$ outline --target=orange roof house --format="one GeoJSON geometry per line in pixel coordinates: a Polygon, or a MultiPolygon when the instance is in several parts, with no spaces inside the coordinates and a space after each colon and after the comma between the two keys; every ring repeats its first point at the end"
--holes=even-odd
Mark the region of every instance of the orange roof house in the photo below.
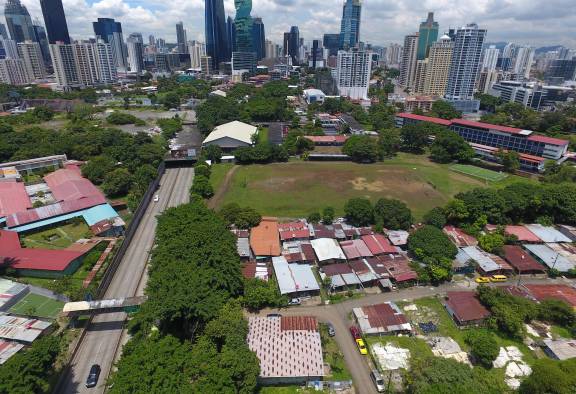
{"type": "Polygon", "coordinates": [[[250,245],[255,256],[280,256],[281,253],[279,239],[278,222],[277,218],[271,217],[263,217],[259,225],[253,228],[250,235],[250,245]]]}

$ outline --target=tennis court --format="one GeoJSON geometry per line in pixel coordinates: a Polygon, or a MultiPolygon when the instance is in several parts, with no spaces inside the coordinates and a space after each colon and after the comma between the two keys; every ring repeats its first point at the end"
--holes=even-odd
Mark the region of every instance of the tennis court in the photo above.
{"type": "Polygon", "coordinates": [[[495,182],[500,181],[508,177],[508,174],[494,171],[479,167],[470,165],[459,164],[455,164],[451,166],[450,165],[450,169],[456,172],[462,173],[470,176],[484,180],[489,181],[495,182]]]}
{"type": "Polygon", "coordinates": [[[50,298],[35,294],[29,293],[20,301],[12,307],[8,312],[21,315],[29,315],[52,319],[57,317],[57,316],[62,310],[64,303],[50,298]]]}

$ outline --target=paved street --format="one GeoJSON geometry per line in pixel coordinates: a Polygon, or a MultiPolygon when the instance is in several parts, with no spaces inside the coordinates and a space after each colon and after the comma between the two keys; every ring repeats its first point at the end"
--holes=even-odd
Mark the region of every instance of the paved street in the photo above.
{"type": "MultiPolygon", "coordinates": [[[[332,305],[310,306],[301,306],[282,309],[269,309],[263,310],[258,314],[263,315],[270,313],[280,313],[284,316],[316,316],[320,322],[329,322],[333,324],[336,332],[335,339],[343,353],[346,365],[351,374],[357,394],[376,394],[377,392],[374,385],[369,376],[371,365],[369,357],[360,355],[348,329],[353,323],[351,314],[353,308],[389,301],[415,300],[419,298],[445,295],[447,291],[468,289],[476,286],[472,283],[462,282],[445,284],[437,287],[413,287],[394,292],[369,295],[364,297],[332,305]]],[[[568,283],[562,279],[556,280],[528,279],[530,280],[522,280],[522,283],[568,283]]]]}
{"type": "MultiPolygon", "coordinates": [[[[189,189],[192,183],[193,175],[193,168],[180,168],[176,169],[167,169],[161,181],[161,185],[158,193],[159,199],[158,203],[151,202],[123,259],[105,295],[106,299],[141,295],[147,278],[145,271],[150,249],[153,245],[157,222],[155,217],[166,208],[179,205],[188,201],[189,197],[189,189]]],[[[119,344],[124,342],[123,328],[126,317],[126,313],[113,313],[96,316],[89,327],[71,364],[70,373],[66,377],[65,384],[61,392],[68,393],[104,393],[106,380],[115,358],[121,352],[117,352],[119,344]],[[98,386],[90,389],[85,388],[85,381],[92,364],[99,364],[102,369],[98,386]]]]}

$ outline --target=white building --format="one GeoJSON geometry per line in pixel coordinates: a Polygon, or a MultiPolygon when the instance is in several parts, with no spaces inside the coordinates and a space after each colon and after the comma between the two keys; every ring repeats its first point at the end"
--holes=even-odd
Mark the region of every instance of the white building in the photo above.
{"type": "Polygon", "coordinates": [[[241,147],[245,147],[252,146],[253,142],[253,136],[257,135],[258,131],[257,127],[238,121],[234,121],[215,127],[213,131],[207,136],[203,142],[203,146],[213,145],[217,145],[226,150],[232,150],[241,147]]]}
{"type": "Polygon", "coordinates": [[[339,94],[354,100],[368,99],[368,91],[371,72],[371,52],[361,51],[354,49],[348,51],[338,51],[337,76],[336,78],[339,94]]]}
{"type": "Polygon", "coordinates": [[[0,41],[5,51],[6,57],[6,58],[15,59],[19,58],[18,53],[18,51],[16,41],[8,39],[2,39],[0,41]]]}
{"type": "Polygon", "coordinates": [[[516,54],[512,68],[512,71],[525,79],[529,78],[532,65],[534,58],[535,50],[531,47],[519,47],[516,52],[516,54]]]}
{"type": "Polygon", "coordinates": [[[17,49],[19,58],[23,60],[26,71],[31,79],[44,79],[46,76],[46,71],[42,54],[41,49],[39,43],[30,41],[26,41],[17,44],[17,49]]]}
{"type": "Polygon", "coordinates": [[[490,45],[489,48],[484,49],[483,58],[482,69],[488,71],[493,71],[496,69],[498,58],[500,54],[500,50],[494,45],[490,45]]]}
{"type": "Polygon", "coordinates": [[[200,69],[202,62],[201,60],[203,56],[206,56],[206,47],[204,43],[197,41],[192,41],[188,48],[190,56],[191,64],[191,69],[200,69]]]}
{"type": "Polygon", "coordinates": [[[303,94],[305,99],[308,104],[317,103],[322,104],[324,103],[325,95],[321,90],[317,89],[307,89],[302,92],[304,93],[303,94]]]}
{"type": "Polygon", "coordinates": [[[143,57],[144,49],[142,35],[139,33],[133,33],[129,35],[127,40],[128,58],[128,62],[130,71],[139,74],[141,74],[144,68],[144,64],[143,57]]]}
{"type": "Polygon", "coordinates": [[[14,85],[23,85],[27,84],[31,82],[26,71],[23,60],[19,59],[0,59],[0,82],[5,84],[14,85]]]}
{"type": "Polygon", "coordinates": [[[416,70],[417,60],[417,46],[419,37],[419,33],[415,33],[406,36],[405,38],[400,67],[400,73],[398,81],[399,85],[405,88],[410,88],[412,87],[416,70]]]}
{"type": "Polygon", "coordinates": [[[68,90],[73,87],[80,87],[81,85],[74,53],[73,44],[68,44],[59,43],[50,45],[50,52],[57,83],[60,90],[68,90]]]}
{"type": "Polygon", "coordinates": [[[431,45],[429,54],[428,63],[424,84],[423,93],[426,94],[441,96],[445,94],[448,76],[453,50],[453,43],[448,35],[444,35],[436,42],[431,45]]]}

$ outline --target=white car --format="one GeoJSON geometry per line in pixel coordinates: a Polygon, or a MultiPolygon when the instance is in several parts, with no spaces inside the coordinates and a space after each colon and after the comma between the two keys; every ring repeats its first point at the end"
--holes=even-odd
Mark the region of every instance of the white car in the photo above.
{"type": "Polygon", "coordinates": [[[292,298],[289,302],[288,304],[291,305],[299,305],[301,304],[301,300],[298,298],[292,298]]]}
{"type": "Polygon", "coordinates": [[[153,199],[154,202],[158,202],[159,200],[159,195],[155,195],[153,199]]]}

